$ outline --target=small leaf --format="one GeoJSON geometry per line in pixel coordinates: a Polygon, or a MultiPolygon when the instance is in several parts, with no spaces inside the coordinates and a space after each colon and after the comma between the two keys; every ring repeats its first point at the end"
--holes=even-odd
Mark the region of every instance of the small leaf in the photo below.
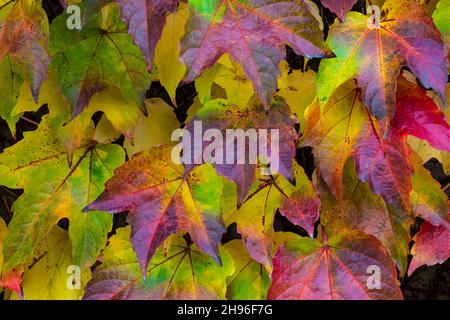
{"type": "Polygon", "coordinates": [[[321,3],[326,7],[336,14],[341,20],[344,20],[346,13],[351,10],[353,6],[357,1],[358,0],[321,0],[321,3]]]}

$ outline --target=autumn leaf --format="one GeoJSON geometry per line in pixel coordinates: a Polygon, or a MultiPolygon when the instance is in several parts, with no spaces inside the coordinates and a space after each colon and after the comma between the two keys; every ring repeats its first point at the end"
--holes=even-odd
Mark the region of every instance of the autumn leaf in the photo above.
{"type": "Polygon", "coordinates": [[[120,8],[122,18],[127,22],[129,34],[133,37],[135,43],[137,44],[144,54],[149,70],[153,69],[153,62],[156,46],[161,37],[165,23],[166,25],[167,14],[176,10],[180,0],[116,0],[120,8]]]}
{"type": "Polygon", "coordinates": [[[320,67],[318,77],[318,96],[322,106],[326,104],[335,90],[348,80],[356,77],[359,86],[364,90],[362,94],[364,103],[378,119],[390,118],[394,115],[396,105],[395,98],[397,85],[396,80],[402,67],[408,67],[417,77],[426,88],[430,88],[438,93],[442,101],[445,101],[445,88],[447,80],[447,60],[440,34],[426,10],[417,1],[407,0],[387,0],[383,7],[384,15],[379,26],[368,23],[368,17],[356,12],[350,12],[343,23],[336,22],[331,28],[328,44],[335,54],[337,58],[323,60],[320,67]]]}
{"type": "Polygon", "coordinates": [[[268,299],[310,300],[314,299],[323,300],[328,299],[333,300],[348,299],[346,300],[402,299],[402,295],[397,283],[395,267],[381,243],[374,236],[370,236],[360,232],[352,231],[343,231],[335,236],[322,242],[308,238],[300,238],[280,247],[274,259],[274,270],[272,276],[272,284],[269,290],[268,299]],[[380,289],[369,289],[369,277],[374,270],[380,271],[380,289]]]}
{"type": "Polygon", "coordinates": [[[320,219],[330,234],[338,234],[343,230],[347,229],[358,230],[377,237],[389,252],[396,265],[399,270],[401,275],[405,274],[407,266],[407,255],[409,254],[410,228],[414,221],[408,212],[386,205],[382,197],[374,194],[367,183],[361,182],[358,178],[353,159],[349,159],[346,164],[344,171],[343,183],[344,187],[342,198],[339,202],[334,196],[332,187],[327,187],[320,178],[316,176],[314,179],[321,201],[321,208],[320,219]]]}
{"type": "Polygon", "coordinates": [[[14,214],[10,224],[8,235],[4,243],[4,260],[3,270],[7,271],[19,265],[26,264],[33,255],[36,246],[44,239],[59,220],[66,217],[70,220],[69,234],[73,248],[72,254],[75,263],[81,267],[89,266],[93,263],[105,244],[107,235],[112,226],[112,218],[106,213],[98,212],[88,215],[81,212],[84,206],[96,198],[102,192],[104,182],[112,175],[112,171],[124,161],[124,150],[118,145],[89,145],[81,147],[74,152],[74,162],[70,168],[67,163],[67,154],[50,122],[49,116],[45,116],[42,121],[37,131],[24,134],[24,139],[0,154],[0,184],[13,188],[19,188],[24,189],[24,194],[14,203],[12,210],[14,214]]]}
{"type": "Polygon", "coordinates": [[[206,69],[211,68],[224,53],[229,53],[233,60],[242,65],[247,76],[252,82],[258,96],[266,107],[269,107],[271,99],[277,88],[277,79],[280,74],[278,67],[279,63],[285,56],[285,44],[289,43],[297,53],[309,57],[323,57],[330,56],[330,52],[324,42],[318,23],[308,10],[308,6],[302,1],[288,1],[266,0],[262,1],[248,0],[214,0],[207,3],[197,0],[189,1],[191,8],[191,15],[186,26],[186,34],[181,43],[181,57],[188,69],[185,81],[193,81],[206,69]]]}
{"type": "Polygon", "coordinates": [[[52,38],[50,44],[50,49],[53,56],[51,67],[58,73],[58,84],[63,94],[72,106],[73,116],[79,115],[88,104],[91,98],[105,89],[110,88],[119,90],[122,97],[128,103],[134,103],[144,108],[145,93],[149,85],[149,76],[145,66],[145,61],[141,52],[133,43],[124,26],[119,20],[118,10],[112,5],[105,7],[102,12],[106,15],[98,14],[94,15],[81,31],[66,29],[67,16],[63,15],[57,18],[51,25],[52,38]]]}
{"type": "Polygon", "coordinates": [[[103,210],[113,213],[129,211],[127,220],[131,226],[131,241],[137,254],[142,271],[144,275],[149,262],[157,249],[168,236],[179,231],[187,231],[200,249],[219,262],[218,245],[225,229],[221,216],[221,197],[223,186],[222,179],[218,177],[211,166],[207,165],[196,168],[187,176],[183,175],[183,165],[177,165],[172,161],[171,156],[174,145],[163,145],[154,147],[147,151],[138,154],[117,170],[113,178],[107,182],[105,190],[99,198],[88,206],[84,211],[103,210]]]}
{"type": "Polygon", "coordinates": [[[129,241],[130,233],[130,227],[117,229],[117,234],[110,239],[110,243],[104,253],[104,259],[102,265],[96,269],[86,289],[84,297],[85,300],[135,300],[139,299],[146,300],[155,299],[159,300],[208,299],[225,299],[226,278],[234,272],[234,268],[231,259],[225,250],[220,248],[222,266],[218,265],[213,259],[199,250],[196,246],[187,243],[182,237],[175,235],[171,236],[167,252],[165,253],[162,247],[158,248],[146,270],[146,278],[141,277],[140,265],[129,241]]]}
{"type": "Polygon", "coordinates": [[[448,0],[440,0],[433,14],[433,19],[437,27],[440,31],[442,35],[444,42],[446,46],[447,50],[450,49],[450,24],[448,18],[448,17],[450,13],[450,1],[448,0]]]}
{"type": "Polygon", "coordinates": [[[214,100],[202,107],[191,121],[187,124],[186,129],[190,134],[189,140],[192,152],[182,158],[188,173],[195,165],[209,161],[213,163],[217,172],[237,184],[238,196],[238,207],[246,197],[250,187],[255,180],[256,171],[261,169],[258,165],[258,156],[262,156],[269,162],[269,157],[273,157],[278,163],[278,168],[273,168],[273,174],[277,170],[289,181],[294,182],[294,177],[292,171],[292,160],[295,155],[295,142],[297,135],[295,128],[295,120],[283,98],[276,97],[267,114],[264,108],[256,98],[251,99],[244,111],[225,100],[214,100]],[[222,136],[222,144],[219,137],[212,144],[213,137],[204,138],[201,142],[193,141],[196,137],[196,131],[203,136],[208,129],[219,130],[222,136]],[[243,131],[246,136],[244,140],[229,135],[231,129],[243,131]],[[256,130],[263,137],[262,130],[266,130],[265,140],[251,134],[246,129],[256,130]],[[254,153],[250,152],[250,147],[258,147],[254,153]],[[245,157],[240,158],[238,149],[243,152],[245,157]],[[214,154],[210,156],[212,146],[216,150],[214,154]],[[196,128],[200,123],[202,128],[196,128]],[[205,160],[205,155],[210,158],[205,160]],[[232,154],[234,159],[229,159],[232,154]]]}
{"type": "Polygon", "coordinates": [[[341,201],[343,194],[343,172],[346,161],[354,155],[357,141],[368,122],[368,116],[365,108],[361,100],[360,92],[353,81],[349,81],[336,90],[321,112],[319,104],[317,101],[310,105],[307,112],[305,130],[304,135],[301,139],[301,146],[312,146],[315,158],[315,162],[320,174],[337,198],[341,201]]]}
{"type": "Polygon", "coordinates": [[[2,98],[0,102],[0,116],[6,120],[13,133],[15,133],[15,127],[18,117],[14,117],[11,113],[19,97],[22,85],[26,85],[30,87],[34,100],[38,101],[39,91],[42,83],[47,77],[48,66],[50,59],[47,49],[49,40],[49,29],[47,17],[41,6],[41,1],[35,1],[20,0],[16,1],[10,1],[4,4],[0,8],[0,90],[2,93],[2,98]]]}
{"type": "Polygon", "coordinates": [[[344,20],[345,16],[348,11],[350,11],[353,6],[357,1],[358,0],[321,0],[321,3],[326,7],[336,14],[341,20],[344,20]]]}
{"type": "Polygon", "coordinates": [[[414,239],[415,242],[412,251],[413,258],[408,270],[408,274],[412,274],[417,268],[423,265],[429,265],[429,266],[442,263],[450,257],[450,233],[449,229],[442,226],[435,226],[425,221],[424,221],[421,226],[419,231],[414,239]]]}

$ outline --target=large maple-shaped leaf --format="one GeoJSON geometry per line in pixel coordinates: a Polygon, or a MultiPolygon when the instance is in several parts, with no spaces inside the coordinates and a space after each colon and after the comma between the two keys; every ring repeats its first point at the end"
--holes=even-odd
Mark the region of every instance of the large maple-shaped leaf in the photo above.
{"type": "Polygon", "coordinates": [[[193,119],[187,124],[186,129],[190,134],[190,152],[182,160],[188,173],[194,165],[209,162],[213,163],[218,173],[233,181],[237,184],[239,206],[245,198],[251,185],[255,181],[256,171],[261,169],[258,165],[258,156],[264,157],[268,162],[273,161],[271,170],[272,174],[280,173],[287,179],[293,183],[292,160],[295,156],[295,142],[297,135],[295,128],[296,121],[284,99],[276,97],[267,114],[264,110],[264,106],[254,97],[244,110],[230,104],[225,100],[216,100],[212,101],[199,110],[193,119]],[[233,136],[230,132],[238,134],[240,129],[245,136],[243,140],[242,136],[233,136]],[[216,135],[204,137],[206,132],[210,134],[213,129],[216,135]],[[197,142],[199,133],[205,138],[197,142]],[[253,135],[246,130],[250,130],[257,134],[253,135]],[[216,146],[213,153],[210,146],[216,146]],[[274,161],[278,162],[277,168],[274,161]],[[240,156],[242,151],[244,156],[240,156]]]}
{"type": "Polygon", "coordinates": [[[134,41],[144,53],[149,70],[153,69],[153,63],[156,46],[161,37],[166,21],[168,13],[175,11],[180,0],[116,0],[121,10],[121,17],[127,22],[129,34],[133,37],[134,41]]]}
{"type": "Polygon", "coordinates": [[[131,241],[137,254],[143,275],[156,250],[168,236],[181,230],[187,231],[200,249],[208,254],[219,262],[218,247],[222,234],[226,231],[221,216],[221,198],[223,186],[223,181],[209,164],[193,169],[189,175],[185,176],[183,172],[183,165],[175,165],[171,156],[174,145],[164,145],[154,147],[147,151],[138,154],[118,169],[112,179],[107,182],[105,190],[101,196],[84,210],[104,210],[113,213],[118,213],[128,210],[129,214],[127,219],[131,226],[131,241]]]}
{"type": "Polygon", "coordinates": [[[358,0],[321,0],[321,3],[326,7],[335,13],[342,20],[344,20],[346,13],[351,10],[353,6],[357,1],[358,0]]]}
{"type": "Polygon", "coordinates": [[[73,248],[73,261],[80,267],[91,266],[106,243],[106,237],[112,226],[112,220],[109,214],[102,212],[98,212],[88,215],[81,212],[84,207],[92,201],[100,194],[107,179],[112,176],[112,171],[124,161],[125,155],[123,149],[117,145],[99,145],[91,144],[75,149],[73,156],[73,164],[70,168],[67,163],[67,153],[50,122],[50,117],[46,116],[42,121],[37,131],[24,134],[24,139],[0,154],[0,184],[13,188],[19,188],[24,189],[24,194],[14,203],[12,210],[14,214],[9,227],[9,232],[4,244],[4,270],[7,271],[19,265],[27,263],[37,245],[47,236],[51,229],[60,219],[67,217],[70,221],[69,234],[73,248]]]}
{"type": "Polygon", "coordinates": [[[396,80],[402,67],[408,67],[418,78],[425,87],[435,90],[444,102],[445,96],[445,88],[447,80],[447,60],[440,34],[426,10],[416,0],[387,0],[382,8],[385,13],[379,26],[368,23],[368,17],[356,12],[349,12],[344,23],[337,23],[331,28],[328,44],[337,57],[333,59],[323,60],[320,67],[318,79],[318,94],[321,103],[325,104],[336,89],[350,78],[357,78],[359,86],[363,88],[363,100],[365,104],[378,119],[391,118],[395,110],[396,80]]]}
{"type": "Polygon", "coordinates": [[[223,266],[218,265],[215,261],[192,244],[187,244],[182,237],[175,235],[168,239],[168,246],[158,248],[145,272],[146,276],[144,280],[135,253],[129,241],[130,228],[117,229],[117,234],[110,239],[110,243],[105,251],[102,265],[96,269],[85,291],[84,300],[159,300],[168,299],[172,300],[195,299],[225,299],[226,285],[226,278],[235,271],[230,257],[226,251],[220,248],[220,254],[223,266]]]}
{"type": "MultiPolygon", "coordinates": [[[[293,165],[295,176],[296,185],[294,186],[279,174],[273,177],[265,176],[258,177],[258,181],[253,184],[247,197],[241,207],[236,209],[235,205],[228,208],[231,210],[226,210],[225,220],[227,225],[236,222],[238,231],[242,236],[242,240],[250,255],[253,259],[264,265],[270,272],[272,265],[272,258],[274,230],[273,226],[276,210],[279,209],[280,213],[290,220],[293,223],[304,228],[310,236],[313,236],[315,223],[319,217],[320,202],[311,183],[305,174],[303,169],[295,161],[293,165]]],[[[227,193],[225,193],[225,201],[236,204],[235,199],[227,193]]]]}
{"type": "Polygon", "coordinates": [[[229,53],[235,61],[241,64],[248,78],[252,81],[256,92],[265,105],[268,106],[273,94],[277,88],[277,79],[280,74],[278,67],[279,63],[285,56],[285,45],[290,44],[297,53],[309,57],[321,57],[330,56],[330,52],[325,44],[317,21],[308,10],[308,6],[301,0],[294,1],[290,0],[215,0],[206,2],[197,0],[189,1],[191,8],[191,16],[187,23],[186,30],[186,35],[182,40],[181,57],[188,68],[186,81],[193,81],[206,69],[210,67],[225,53],[229,53]]]}
{"type": "Polygon", "coordinates": [[[311,146],[313,150],[316,167],[320,170],[320,174],[337,198],[341,199],[343,195],[343,172],[346,161],[354,154],[357,139],[361,133],[361,131],[368,122],[368,118],[366,110],[362,103],[359,90],[353,80],[349,81],[338,89],[332,96],[321,112],[319,104],[317,101],[309,106],[306,117],[305,131],[301,141],[301,146],[311,146]]]}
{"type": "Polygon", "coordinates": [[[10,1],[0,6],[0,90],[2,93],[2,98],[0,102],[0,116],[6,120],[14,133],[15,124],[18,118],[13,116],[11,112],[18,99],[21,87],[25,80],[29,83],[34,100],[37,101],[41,84],[46,79],[48,67],[50,60],[47,50],[49,39],[49,30],[48,21],[45,13],[41,6],[41,1],[32,1],[21,0],[17,1],[10,1]]]}
{"type": "Polygon", "coordinates": [[[410,194],[412,186],[411,177],[413,172],[412,167],[409,161],[410,150],[406,144],[406,137],[401,135],[394,130],[391,130],[386,138],[380,133],[380,129],[371,117],[370,122],[362,129],[362,133],[358,138],[354,155],[357,172],[360,179],[370,185],[375,194],[382,195],[387,203],[405,211],[409,212],[410,204],[410,194]]]}
{"type": "Polygon", "coordinates": [[[427,95],[425,90],[405,80],[401,77],[398,82],[397,107],[394,117],[391,122],[392,129],[402,135],[412,135],[427,141],[435,148],[444,151],[450,152],[450,127],[444,113],[438,108],[433,100],[427,95]]]}
{"type": "Polygon", "coordinates": [[[274,270],[272,274],[272,284],[269,290],[268,299],[312,299],[316,300],[335,299],[357,300],[376,299],[402,299],[402,295],[398,285],[395,267],[386,251],[380,242],[373,236],[354,231],[341,231],[339,234],[323,242],[308,238],[303,238],[287,243],[279,249],[274,260],[274,270]],[[369,278],[374,269],[369,268],[374,268],[380,272],[381,287],[377,289],[369,289],[369,278]]]}
{"type": "Polygon", "coordinates": [[[58,76],[58,84],[62,92],[71,105],[75,117],[88,105],[93,96],[108,88],[119,90],[122,97],[128,103],[139,104],[143,109],[146,90],[149,86],[150,81],[146,66],[144,57],[139,49],[133,43],[131,37],[127,34],[125,25],[120,22],[118,9],[112,5],[109,9],[107,17],[103,17],[100,13],[93,16],[89,22],[80,31],[67,29],[66,25],[67,15],[65,14],[57,18],[51,25],[52,38],[50,44],[50,49],[53,55],[52,66],[56,71],[58,76]]]}
{"type": "Polygon", "coordinates": [[[392,258],[396,263],[401,275],[405,274],[407,265],[407,255],[409,254],[410,232],[410,227],[414,222],[408,212],[386,205],[382,197],[374,194],[367,183],[362,182],[358,179],[353,160],[349,159],[346,164],[343,177],[344,186],[342,198],[338,201],[332,194],[333,189],[326,186],[321,178],[315,177],[315,184],[321,199],[321,212],[320,217],[322,222],[331,234],[338,234],[345,229],[359,230],[377,237],[388,250],[392,258]]]}
{"type": "Polygon", "coordinates": [[[450,257],[450,233],[449,229],[442,226],[435,226],[428,222],[424,221],[414,239],[415,242],[412,251],[413,258],[409,267],[408,272],[410,275],[419,267],[423,265],[432,265],[442,263],[450,257]]]}

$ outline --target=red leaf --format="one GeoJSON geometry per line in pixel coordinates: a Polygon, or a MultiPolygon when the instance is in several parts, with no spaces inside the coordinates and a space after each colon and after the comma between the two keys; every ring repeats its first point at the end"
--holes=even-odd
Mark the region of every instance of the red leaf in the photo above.
{"type": "Polygon", "coordinates": [[[223,234],[226,230],[221,217],[221,198],[223,186],[221,178],[216,175],[213,168],[209,166],[198,167],[187,176],[183,176],[183,166],[174,164],[171,158],[172,145],[164,145],[155,147],[137,155],[115,171],[114,177],[106,183],[105,190],[99,198],[88,206],[84,211],[102,210],[114,213],[129,211],[127,219],[131,226],[131,241],[137,254],[143,275],[145,275],[147,266],[155,251],[168,236],[179,231],[187,231],[199,248],[219,262],[218,253],[218,245],[223,234]]]}
{"type": "Polygon", "coordinates": [[[409,211],[410,205],[410,194],[412,187],[411,179],[413,172],[412,166],[409,162],[410,151],[406,145],[405,138],[400,136],[392,129],[385,140],[379,133],[372,121],[372,124],[365,128],[358,140],[355,152],[355,163],[358,175],[361,180],[368,183],[375,194],[382,195],[386,202],[406,211],[409,211]]]}
{"type": "Polygon", "coordinates": [[[412,135],[429,142],[434,148],[445,151],[450,151],[450,128],[445,117],[444,113],[440,111],[432,99],[426,95],[426,91],[419,87],[403,79],[399,78],[398,84],[397,103],[397,107],[395,115],[391,122],[392,129],[403,135],[412,135]]]}
{"type": "Polygon", "coordinates": [[[308,238],[301,238],[281,246],[274,259],[274,269],[272,275],[273,281],[268,293],[268,299],[302,300],[349,299],[402,299],[402,295],[397,283],[397,274],[393,263],[385,249],[376,237],[353,231],[344,231],[329,240],[327,244],[308,238]],[[374,270],[379,270],[380,288],[369,288],[370,276],[374,270]]]}
{"type": "Polygon", "coordinates": [[[426,221],[421,226],[419,231],[415,238],[415,242],[412,253],[414,255],[407,274],[412,274],[417,268],[423,265],[432,265],[442,263],[450,257],[450,231],[443,226],[434,226],[426,221]]]}

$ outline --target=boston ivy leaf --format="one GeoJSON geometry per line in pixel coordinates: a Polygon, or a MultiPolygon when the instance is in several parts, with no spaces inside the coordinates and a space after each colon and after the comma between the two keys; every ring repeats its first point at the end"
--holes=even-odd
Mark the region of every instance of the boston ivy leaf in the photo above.
{"type": "Polygon", "coordinates": [[[9,232],[4,244],[4,254],[5,260],[3,268],[7,271],[19,265],[27,263],[32,256],[35,248],[48,234],[53,226],[62,218],[67,217],[70,221],[69,234],[73,248],[72,255],[75,263],[81,267],[89,266],[93,263],[105,244],[107,235],[112,225],[112,219],[107,213],[97,212],[91,215],[87,215],[81,212],[84,207],[99,195],[103,188],[104,182],[112,175],[112,171],[124,161],[124,151],[119,145],[89,145],[78,148],[73,154],[73,164],[70,168],[67,163],[67,154],[50,122],[50,117],[45,115],[37,131],[24,134],[24,139],[0,154],[0,184],[13,188],[24,188],[24,194],[14,203],[12,210],[14,214],[9,227],[9,232]]]}
{"type": "Polygon", "coordinates": [[[428,141],[434,148],[445,151],[450,152],[450,127],[443,112],[439,110],[433,100],[427,95],[425,90],[401,78],[398,82],[397,107],[395,115],[391,122],[392,129],[403,135],[412,135],[428,141]]]}
{"type": "Polygon", "coordinates": [[[4,4],[0,8],[0,90],[2,93],[2,98],[0,102],[0,116],[6,120],[13,133],[15,133],[15,123],[19,119],[11,114],[12,110],[18,99],[22,84],[26,81],[31,90],[34,100],[37,101],[41,85],[47,76],[48,65],[50,60],[47,50],[49,38],[49,30],[48,21],[45,13],[41,6],[41,1],[33,1],[20,0],[16,1],[10,1],[4,4]]]}
{"type": "Polygon", "coordinates": [[[193,81],[206,69],[211,67],[224,53],[229,53],[234,60],[242,65],[247,76],[253,83],[255,90],[265,106],[269,106],[273,94],[277,88],[277,80],[279,76],[278,65],[285,56],[285,44],[289,43],[297,53],[309,57],[321,57],[330,56],[330,52],[323,40],[318,23],[308,10],[308,6],[303,1],[255,0],[215,0],[206,2],[198,0],[189,1],[191,8],[191,16],[187,23],[185,36],[182,40],[181,58],[186,63],[188,70],[186,81],[193,81]]]}
{"type": "Polygon", "coordinates": [[[402,295],[398,285],[395,267],[383,246],[375,237],[356,231],[343,231],[335,236],[322,242],[308,238],[301,238],[281,246],[274,259],[274,270],[272,274],[272,284],[269,290],[268,299],[349,299],[402,299],[402,295]],[[381,289],[369,289],[370,280],[368,270],[378,270],[381,274],[381,289]]]}
{"type": "Polygon", "coordinates": [[[359,86],[363,88],[363,100],[365,104],[378,119],[384,119],[386,115],[390,118],[394,115],[395,107],[396,80],[402,67],[407,66],[418,78],[425,87],[435,90],[444,102],[445,96],[445,88],[447,80],[447,60],[440,34],[426,10],[417,1],[403,0],[387,0],[382,8],[386,14],[379,25],[367,23],[368,17],[356,12],[350,12],[342,24],[337,23],[331,28],[328,44],[338,58],[322,60],[318,76],[318,94],[321,104],[325,104],[336,89],[350,78],[357,78],[359,86]]]}
{"type": "Polygon", "coordinates": [[[258,169],[258,156],[262,156],[268,161],[269,157],[278,162],[278,169],[273,162],[273,174],[279,172],[290,181],[294,183],[294,177],[292,171],[292,160],[295,155],[295,142],[297,135],[295,128],[295,120],[283,98],[276,97],[267,114],[263,106],[256,98],[252,99],[244,110],[230,104],[225,100],[216,100],[212,101],[199,110],[193,119],[185,126],[190,135],[191,155],[187,154],[183,160],[188,173],[194,165],[209,161],[213,163],[218,173],[233,181],[237,184],[238,196],[238,206],[244,200],[250,187],[255,180],[256,173],[258,169]],[[212,132],[211,129],[218,134],[213,137],[204,137],[201,142],[194,141],[198,134],[204,136],[207,131],[212,132]],[[229,132],[239,133],[239,129],[247,136],[243,140],[229,132]],[[240,159],[238,150],[245,152],[245,159],[240,159]],[[208,149],[211,154],[211,159],[206,159],[205,155],[209,158],[208,149]],[[246,130],[253,130],[254,135],[246,130]],[[212,146],[215,151],[212,156],[212,146]],[[250,152],[250,146],[255,152],[250,152]],[[235,157],[229,160],[231,154],[235,157]]]}
{"type": "Polygon", "coordinates": [[[154,147],[135,156],[116,171],[114,177],[107,182],[105,192],[95,201],[88,206],[84,211],[103,210],[113,213],[118,213],[128,210],[129,214],[127,219],[131,226],[131,241],[137,254],[142,271],[144,275],[148,264],[157,249],[169,235],[182,230],[188,232],[198,247],[219,262],[218,245],[225,229],[221,216],[221,198],[223,186],[222,180],[209,165],[202,166],[195,169],[186,177],[183,172],[183,166],[174,164],[171,155],[174,145],[164,145],[154,147]]]}
{"type": "Polygon", "coordinates": [[[90,268],[81,270],[82,279],[80,279],[79,288],[71,288],[66,284],[70,275],[67,272],[69,267],[73,265],[72,253],[72,249],[69,237],[66,231],[57,226],[55,226],[46,239],[42,241],[36,249],[36,254],[38,258],[29,269],[25,271],[22,284],[23,290],[23,299],[28,300],[79,300],[83,294],[83,289],[90,276],[90,268]]]}
{"type": "Polygon", "coordinates": [[[362,129],[362,133],[358,139],[354,155],[357,172],[360,179],[370,185],[375,194],[382,195],[384,199],[387,203],[405,211],[409,213],[410,207],[411,177],[413,172],[412,167],[409,161],[410,150],[406,144],[406,137],[400,135],[395,130],[391,130],[386,138],[380,134],[380,129],[370,117],[370,123],[362,129]]]}
{"type": "Polygon", "coordinates": [[[81,31],[67,29],[66,25],[67,15],[65,14],[55,19],[51,26],[52,37],[50,47],[53,56],[52,65],[58,76],[58,84],[62,92],[72,107],[74,116],[78,115],[88,104],[92,97],[107,88],[113,88],[119,90],[126,102],[137,104],[143,107],[145,93],[150,81],[145,65],[145,60],[140,51],[133,43],[124,26],[119,20],[118,10],[113,6],[104,7],[103,13],[107,12],[106,18],[100,14],[94,15],[81,31]]]}
{"type": "Polygon", "coordinates": [[[168,13],[175,11],[180,0],[116,0],[121,10],[121,17],[127,22],[129,34],[133,37],[134,41],[141,49],[145,56],[149,70],[151,70],[153,66],[153,62],[156,46],[161,37],[168,13]]]}
{"type": "Polygon", "coordinates": [[[401,275],[405,274],[407,265],[407,256],[409,253],[410,231],[410,227],[414,222],[411,216],[406,212],[389,206],[384,202],[382,197],[374,194],[367,183],[362,182],[358,179],[353,160],[348,160],[344,170],[344,187],[341,201],[339,201],[332,195],[333,187],[327,187],[320,178],[315,177],[315,184],[320,195],[321,203],[321,212],[320,217],[322,222],[331,234],[339,234],[342,230],[347,229],[358,230],[377,237],[388,250],[392,258],[396,263],[401,275]]]}
{"type": "Polygon", "coordinates": [[[221,267],[211,258],[197,249],[193,244],[189,244],[180,236],[171,236],[168,247],[166,251],[161,247],[157,249],[148,267],[145,271],[146,277],[142,277],[136,255],[129,241],[130,233],[130,227],[117,229],[117,234],[110,239],[110,243],[105,251],[102,265],[96,269],[85,291],[84,300],[133,300],[140,299],[147,300],[156,299],[160,300],[165,299],[181,300],[186,299],[225,299],[226,285],[226,278],[234,272],[234,268],[231,259],[225,250],[220,247],[221,267]]]}
{"type": "MultiPolygon", "coordinates": [[[[314,232],[314,224],[319,217],[320,202],[315,192],[311,183],[305,174],[303,168],[299,166],[295,161],[293,163],[296,185],[294,186],[280,175],[272,177],[268,176],[262,176],[253,184],[247,197],[243,204],[237,209],[231,206],[227,210],[225,219],[227,226],[236,221],[238,231],[242,236],[243,242],[249,253],[252,258],[266,267],[269,272],[272,270],[272,257],[274,233],[273,225],[276,211],[278,208],[281,214],[288,218],[290,221],[302,227],[312,236],[314,232]]],[[[230,197],[225,200],[231,202],[230,197]]]]}
{"type": "Polygon", "coordinates": [[[344,20],[346,13],[351,10],[353,6],[357,1],[358,0],[321,0],[321,3],[326,7],[335,13],[342,20],[344,20]]]}
{"type": "Polygon", "coordinates": [[[442,226],[435,226],[428,222],[424,221],[414,239],[415,243],[412,249],[413,258],[409,268],[408,273],[411,274],[419,267],[423,265],[432,265],[442,263],[450,257],[450,233],[449,229],[442,226]]]}
{"type": "Polygon", "coordinates": [[[321,112],[318,103],[314,103],[309,107],[306,119],[306,129],[301,141],[301,146],[311,146],[313,150],[316,167],[318,168],[321,176],[330,188],[335,196],[340,200],[343,195],[343,172],[346,161],[354,154],[357,140],[360,135],[362,130],[368,122],[368,116],[365,108],[361,101],[360,92],[353,81],[349,81],[342,86],[334,93],[326,104],[321,112]],[[318,114],[319,117],[313,115],[318,114]]]}
{"type": "Polygon", "coordinates": [[[48,21],[45,13],[41,6],[41,1],[35,1],[20,0],[16,1],[11,1],[6,6],[2,6],[0,13],[0,61],[9,55],[13,59],[27,69],[27,76],[35,101],[37,101],[41,84],[46,79],[48,66],[50,60],[47,49],[49,38],[49,32],[48,21]]]}

